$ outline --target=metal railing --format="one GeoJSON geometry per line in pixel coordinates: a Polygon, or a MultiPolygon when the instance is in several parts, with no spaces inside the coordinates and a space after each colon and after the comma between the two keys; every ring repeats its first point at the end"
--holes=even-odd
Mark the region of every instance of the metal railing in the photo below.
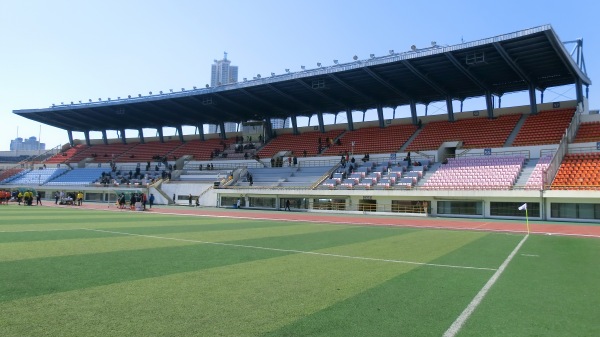
{"type": "Polygon", "coordinates": [[[577,132],[579,126],[580,120],[580,111],[576,111],[568,127],[562,137],[558,147],[547,169],[542,172],[542,184],[544,187],[550,185],[556,175],[565,156],[568,152],[568,144],[575,136],[577,132]]]}

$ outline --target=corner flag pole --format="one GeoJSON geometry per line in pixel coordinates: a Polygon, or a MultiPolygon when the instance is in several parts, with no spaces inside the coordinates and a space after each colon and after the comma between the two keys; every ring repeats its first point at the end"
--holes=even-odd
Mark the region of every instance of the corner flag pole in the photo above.
{"type": "Polygon", "coordinates": [[[526,203],[517,208],[521,211],[524,210],[525,210],[526,214],[526,219],[527,233],[530,234],[530,230],[528,220],[528,210],[527,203],[526,203]]]}
{"type": "Polygon", "coordinates": [[[528,220],[528,211],[526,207],[525,209],[526,215],[526,219],[527,233],[530,234],[530,230],[528,220]]]}

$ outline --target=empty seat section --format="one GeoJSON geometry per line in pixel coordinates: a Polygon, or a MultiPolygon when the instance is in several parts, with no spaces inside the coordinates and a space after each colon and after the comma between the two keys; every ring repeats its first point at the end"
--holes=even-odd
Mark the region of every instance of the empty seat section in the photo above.
{"type": "Polygon", "coordinates": [[[355,153],[393,153],[398,152],[401,148],[417,129],[416,126],[408,124],[388,126],[384,128],[376,127],[368,127],[359,129],[352,131],[347,131],[339,138],[339,145],[334,141],[334,145],[330,147],[323,153],[329,155],[338,155],[347,151],[355,153]]]}
{"type": "Polygon", "coordinates": [[[481,157],[450,158],[448,164],[442,165],[433,173],[423,185],[424,189],[453,189],[506,190],[510,189],[514,185],[525,161],[525,156],[483,156],[481,157]]]}
{"type": "Polygon", "coordinates": [[[215,157],[215,151],[222,152],[229,146],[234,143],[234,139],[226,139],[215,138],[209,139],[203,141],[198,139],[187,141],[182,145],[178,147],[169,154],[168,159],[170,160],[174,160],[174,158],[179,158],[186,155],[192,155],[194,160],[211,160],[215,157]]]}
{"type": "Polygon", "coordinates": [[[591,142],[596,142],[600,141],[600,121],[593,122],[586,122],[580,124],[576,135],[573,141],[574,143],[591,142]]]}
{"type": "Polygon", "coordinates": [[[436,121],[424,125],[422,130],[405,150],[409,151],[417,151],[438,149],[444,141],[463,141],[463,148],[487,148],[502,147],[505,143],[521,117],[521,113],[512,115],[504,115],[494,119],[490,119],[482,117],[476,118],[464,119],[453,122],[445,121],[436,121]]]}
{"type": "Polygon", "coordinates": [[[71,161],[73,157],[89,148],[87,145],[82,144],[78,144],[64,151],[58,153],[44,161],[44,163],[49,164],[56,164],[63,163],[67,161],[71,161]]]}
{"type": "Polygon", "coordinates": [[[344,131],[342,130],[334,130],[323,133],[317,131],[313,132],[305,132],[299,135],[287,134],[278,135],[276,138],[270,140],[258,153],[260,158],[269,158],[271,157],[280,151],[292,151],[295,155],[299,157],[303,156],[304,151],[306,151],[307,156],[315,156],[319,154],[319,139],[321,139],[321,151],[325,150],[329,144],[327,144],[327,139],[334,140],[344,131]]]}
{"type": "Polygon", "coordinates": [[[597,189],[600,185],[600,153],[583,153],[579,154],[567,154],[564,158],[554,179],[551,186],[551,189],[562,190],[564,189],[575,190],[597,189]]]}
{"type": "Polygon", "coordinates": [[[542,111],[535,115],[528,116],[511,145],[515,146],[538,145],[547,144],[552,144],[559,143],[565,131],[568,127],[573,117],[575,111],[574,107],[569,109],[542,111]]]}
{"type": "Polygon", "coordinates": [[[143,143],[138,143],[128,151],[121,156],[118,161],[121,162],[142,162],[157,161],[157,159],[162,157],[167,156],[169,160],[173,158],[168,155],[175,149],[183,144],[183,143],[177,140],[178,141],[170,141],[162,143],[158,141],[143,143]]]}

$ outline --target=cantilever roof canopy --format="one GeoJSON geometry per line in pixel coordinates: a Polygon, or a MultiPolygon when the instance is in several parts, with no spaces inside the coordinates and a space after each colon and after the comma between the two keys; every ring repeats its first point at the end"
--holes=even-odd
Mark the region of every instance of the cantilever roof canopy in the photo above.
{"type": "Polygon", "coordinates": [[[371,109],[379,106],[392,107],[407,105],[413,102],[422,103],[482,96],[488,93],[496,95],[527,90],[532,86],[541,90],[552,87],[579,83],[590,86],[591,81],[570,56],[550,25],[546,25],[517,32],[447,47],[436,46],[378,57],[348,63],[255,79],[228,85],[140,97],[132,97],[109,101],[62,105],[41,109],[14,110],[14,113],[29,119],[70,131],[93,131],[150,128],[169,126],[212,124],[294,116],[310,116],[318,112],[336,113],[342,111],[371,109]]]}

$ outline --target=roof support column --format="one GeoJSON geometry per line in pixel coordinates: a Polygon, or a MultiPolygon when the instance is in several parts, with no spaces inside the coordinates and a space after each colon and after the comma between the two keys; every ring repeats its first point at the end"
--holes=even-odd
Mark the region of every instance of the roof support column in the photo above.
{"type": "Polygon", "coordinates": [[[377,106],[377,111],[379,126],[380,128],[384,128],[385,126],[383,111],[383,107],[380,105],[377,106]]]}
{"type": "Polygon", "coordinates": [[[84,130],[84,134],[86,143],[87,146],[91,146],[89,131],[90,130],[86,130],[85,132],[84,130]]]}
{"type": "Polygon", "coordinates": [[[325,132],[324,127],[323,113],[319,111],[318,113],[317,111],[318,122],[319,126],[319,130],[322,134],[323,133],[325,132]]]}
{"type": "Polygon", "coordinates": [[[413,100],[410,101],[411,120],[413,125],[417,125],[418,123],[417,111],[416,106],[416,102],[413,100]]]}
{"type": "Polygon", "coordinates": [[[144,144],[145,142],[144,136],[143,133],[143,129],[141,128],[138,129],[138,134],[140,141],[141,144],[144,144]]]}
{"type": "Polygon", "coordinates": [[[271,118],[266,117],[264,125],[265,133],[265,138],[269,139],[273,138],[273,130],[271,118]]]}
{"type": "Polygon", "coordinates": [[[292,126],[293,133],[294,135],[298,135],[299,134],[298,130],[297,121],[297,116],[295,115],[293,115],[290,117],[292,126]]]}
{"type": "Polygon", "coordinates": [[[157,131],[159,137],[159,141],[162,143],[164,143],[164,139],[163,128],[158,126],[157,131]]]}
{"type": "Polygon", "coordinates": [[[73,135],[71,130],[67,130],[69,142],[71,146],[74,146],[73,135]]]}
{"type": "Polygon", "coordinates": [[[450,122],[454,122],[454,117],[452,97],[448,96],[446,98],[447,111],[448,115],[448,119],[450,122]]]}
{"type": "Polygon", "coordinates": [[[578,77],[576,80],[575,87],[576,85],[576,95],[577,103],[583,105],[583,87],[581,78],[578,77]]]}
{"type": "Polygon", "coordinates": [[[494,114],[493,99],[493,97],[490,91],[486,91],[485,95],[486,107],[489,120],[490,119],[492,119],[494,114]]]}
{"type": "Polygon", "coordinates": [[[125,129],[120,129],[120,137],[122,141],[123,144],[127,144],[126,139],[125,129]]]}
{"type": "Polygon", "coordinates": [[[102,130],[102,136],[103,144],[106,145],[108,144],[107,135],[107,134],[106,130],[102,130]]]}
{"type": "Polygon", "coordinates": [[[537,114],[536,92],[536,91],[535,87],[533,83],[530,83],[529,86],[530,109],[530,114],[533,115],[537,114]]]}
{"type": "Polygon", "coordinates": [[[202,123],[197,126],[199,135],[199,139],[202,141],[206,140],[205,139],[204,129],[204,125],[202,123]]]}
{"type": "Polygon", "coordinates": [[[347,109],[346,112],[347,117],[348,129],[350,131],[354,131],[353,118],[352,113],[352,109],[347,109]]]}
{"type": "Polygon", "coordinates": [[[184,139],[183,137],[182,126],[180,125],[179,124],[176,128],[178,136],[179,136],[179,139],[182,143],[186,141],[184,139]]]}
{"type": "Polygon", "coordinates": [[[544,102],[544,90],[541,90],[540,103],[543,104],[544,102]]]}

